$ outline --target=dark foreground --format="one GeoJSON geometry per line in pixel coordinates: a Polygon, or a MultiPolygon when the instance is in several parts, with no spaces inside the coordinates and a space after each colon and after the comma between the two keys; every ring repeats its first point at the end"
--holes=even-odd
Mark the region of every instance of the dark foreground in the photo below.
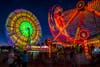
{"type": "MultiPolygon", "coordinates": [[[[28,67],[73,67],[69,64],[48,64],[36,63],[28,63],[28,67]]],[[[97,65],[81,65],[77,67],[100,67],[100,64],[95,64],[97,65]]],[[[1,63],[0,62],[0,67],[8,67],[8,64],[6,62],[5,64],[1,63]]]]}

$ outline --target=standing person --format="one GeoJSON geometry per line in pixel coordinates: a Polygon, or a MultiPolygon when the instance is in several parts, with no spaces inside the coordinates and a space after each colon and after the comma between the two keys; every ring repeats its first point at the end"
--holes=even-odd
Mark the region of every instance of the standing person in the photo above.
{"type": "Polygon", "coordinates": [[[28,55],[26,51],[24,51],[24,54],[22,56],[22,67],[27,67],[28,61],[28,55]]]}
{"type": "Polygon", "coordinates": [[[14,62],[16,62],[16,66],[19,67],[21,67],[21,63],[22,61],[20,53],[17,53],[16,57],[16,61],[14,62]]]}
{"type": "Polygon", "coordinates": [[[76,60],[76,51],[74,47],[72,47],[70,54],[71,63],[72,67],[77,67],[76,60]]]}
{"type": "Polygon", "coordinates": [[[9,67],[14,67],[14,51],[12,49],[8,55],[8,63],[9,67]]]}

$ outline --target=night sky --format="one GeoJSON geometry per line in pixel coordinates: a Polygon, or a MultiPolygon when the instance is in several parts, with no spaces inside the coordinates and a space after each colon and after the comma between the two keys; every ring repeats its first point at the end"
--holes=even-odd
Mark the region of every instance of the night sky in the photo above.
{"type": "MultiPolygon", "coordinates": [[[[53,37],[52,36],[49,29],[48,22],[48,10],[53,6],[56,4],[62,5],[61,6],[66,10],[70,9],[75,8],[75,6],[78,1],[79,0],[0,0],[0,43],[7,43],[7,39],[5,29],[6,27],[5,26],[7,18],[11,12],[17,9],[21,9],[20,8],[28,10],[35,14],[35,15],[39,21],[42,29],[42,36],[41,41],[42,43],[45,39],[46,38],[49,36],[49,37],[53,37]]],[[[87,1],[89,0],[85,0],[87,1]]]]}

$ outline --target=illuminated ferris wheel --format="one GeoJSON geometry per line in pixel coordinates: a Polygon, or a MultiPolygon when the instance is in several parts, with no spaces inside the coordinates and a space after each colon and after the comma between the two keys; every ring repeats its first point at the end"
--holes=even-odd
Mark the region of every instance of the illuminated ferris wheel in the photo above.
{"type": "Polygon", "coordinates": [[[31,12],[24,9],[18,9],[16,10],[10,14],[6,22],[6,29],[8,37],[8,42],[10,46],[17,46],[23,48],[27,45],[34,45],[40,40],[41,36],[41,29],[40,24],[38,20],[35,16],[35,15],[31,13],[31,12]]]}

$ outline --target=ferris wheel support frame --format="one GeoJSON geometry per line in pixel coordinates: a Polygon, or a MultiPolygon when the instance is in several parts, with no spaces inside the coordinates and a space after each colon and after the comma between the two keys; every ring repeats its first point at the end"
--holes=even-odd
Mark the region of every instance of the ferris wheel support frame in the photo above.
{"type": "Polygon", "coordinates": [[[75,9],[75,12],[74,12],[72,17],[68,20],[67,24],[65,24],[65,26],[63,28],[57,35],[53,40],[54,41],[59,37],[64,30],[64,28],[65,30],[68,26],[78,13],[78,11],[79,10],[75,9]]]}

